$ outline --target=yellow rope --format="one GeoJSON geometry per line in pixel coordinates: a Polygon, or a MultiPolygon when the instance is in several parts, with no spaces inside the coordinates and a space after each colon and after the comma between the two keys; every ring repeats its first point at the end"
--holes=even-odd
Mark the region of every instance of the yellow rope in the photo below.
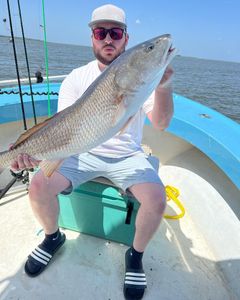
{"type": "Polygon", "coordinates": [[[185,213],[185,209],[183,205],[178,198],[178,197],[180,194],[179,190],[176,188],[172,186],[167,185],[165,188],[166,192],[167,201],[173,200],[173,201],[177,206],[180,209],[181,213],[176,215],[164,215],[164,218],[171,219],[179,219],[183,217],[185,213]]]}

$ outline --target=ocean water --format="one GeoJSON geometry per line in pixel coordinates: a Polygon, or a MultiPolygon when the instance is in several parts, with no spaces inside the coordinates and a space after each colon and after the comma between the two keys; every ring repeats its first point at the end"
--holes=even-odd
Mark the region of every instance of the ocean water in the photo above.
{"type": "MultiPolygon", "coordinates": [[[[175,72],[174,77],[174,92],[201,103],[216,110],[237,122],[240,123],[240,63],[208,60],[196,58],[177,56],[172,63],[175,72]]],[[[48,42],[49,76],[68,74],[72,69],[85,64],[94,58],[91,47],[52,43],[48,42]]],[[[9,37],[0,36],[0,80],[16,79],[16,69],[14,60],[13,47],[9,37]]],[[[26,42],[31,75],[34,77],[35,72],[39,70],[45,75],[45,69],[44,46],[42,41],[27,39],[26,42]]],[[[27,72],[23,44],[21,38],[15,38],[17,56],[20,76],[27,77],[27,72]]]]}

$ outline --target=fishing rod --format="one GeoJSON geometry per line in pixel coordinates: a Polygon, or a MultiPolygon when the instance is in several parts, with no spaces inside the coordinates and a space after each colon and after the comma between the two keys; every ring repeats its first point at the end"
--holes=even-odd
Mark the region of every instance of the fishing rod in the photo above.
{"type": "MultiPolygon", "coordinates": [[[[8,13],[9,17],[9,21],[11,33],[11,37],[13,46],[13,50],[15,62],[17,76],[17,80],[19,89],[20,100],[21,102],[22,114],[23,118],[24,130],[27,130],[26,118],[25,113],[23,99],[23,94],[22,92],[20,78],[18,64],[16,51],[15,42],[12,24],[11,12],[9,0],[7,0],[8,13]]],[[[0,199],[4,196],[13,185],[18,181],[22,181],[23,184],[29,183],[29,170],[24,170],[16,173],[11,170],[10,169],[11,174],[13,177],[11,181],[2,189],[0,189],[0,199]]],[[[26,48],[24,33],[22,22],[21,11],[19,0],[18,1],[18,6],[21,24],[22,33],[25,52],[25,56],[27,64],[29,81],[33,107],[33,111],[35,123],[36,125],[36,120],[35,109],[33,99],[33,93],[31,83],[29,67],[26,48]]]]}
{"type": "MultiPolygon", "coordinates": [[[[23,101],[22,96],[21,84],[20,79],[17,58],[15,44],[14,36],[12,27],[11,12],[10,7],[9,0],[7,0],[9,18],[11,33],[12,40],[13,44],[13,48],[16,68],[18,84],[20,97],[21,101],[22,111],[23,115],[24,129],[27,130],[26,120],[23,101]]],[[[15,173],[11,170],[10,171],[13,177],[13,179],[2,189],[0,189],[0,200],[13,185],[16,181],[21,181],[28,184],[29,182],[29,171],[33,171],[33,169],[28,169],[30,170],[26,170],[15,173]]],[[[18,7],[21,25],[25,55],[27,65],[29,82],[30,84],[30,89],[32,100],[33,110],[35,123],[36,125],[36,117],[34,104],[32,87],[29,67],[26,46],[24,32],[22,19],[21,12],[20,1],[18,0],[18,7]]],[[[48,112],[49,116],[51,114],[50,109],[50,94],[49,89],[48,66],[48,55],[46,43],[46,28],[45,19],[44,4],[44,0],[42,0],[43,15],[44,27],[44,37],[45,47],[46,67],[46,71],[48,86],[48,112]]]]}
{"type": "Polygon", "coordinates": [[[31,97],[34,120],[35,126],[37,123],[36,114],[35,110],[35,106],[33,96],[32,84],[31,80],[29,64],[28,59],[27,50],[25,41],[25,37],[23,25],[22,16],[21,11],[20,0],[18,0],[18,8],[20,20],[22,34],[24,49],[25,57],[27,68],[29,84],[31,97]]]}
{"type": "Polygon", "coordinates": [[[46,74],[47,79],[48,95],[48,115],[50,118],[51,114],[50,95],[49,75],[48,60],[48,49],[47,44],[46,27],[45,9],[45,7],[44,0],[42,0],[42,14],[43,20],[44,38],[44,42],[45,56],[46,74]]]}
{"type": "Polygon", "coordinates": [[[11,35],[13,47],[14,56],[16,69],[18,84],[20,99],[22,112],[23,120],[24,129],[27,130],[26,118],[25,113],[23,100],[22,93],[21,85],[20,80],[18,64],[16,52],[15,42],[13,30],[12,23],[11,12],[9,0],[7,0],[7,4],[8,10],[9,20],[11,35]]]}

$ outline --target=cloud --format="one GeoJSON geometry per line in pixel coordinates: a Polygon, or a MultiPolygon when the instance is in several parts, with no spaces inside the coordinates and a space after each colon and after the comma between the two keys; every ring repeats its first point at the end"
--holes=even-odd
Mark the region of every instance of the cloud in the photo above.
{"type": "Polygon", "coordinates": [[[138,19],[136,19],[135,23],[137,24],[141,24],[141,21],[138,19]]]}

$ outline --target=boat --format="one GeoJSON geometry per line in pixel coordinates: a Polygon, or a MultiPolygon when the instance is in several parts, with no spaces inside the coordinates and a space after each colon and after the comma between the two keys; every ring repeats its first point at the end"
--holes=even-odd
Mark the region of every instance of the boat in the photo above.
{"type": "MultiPolygon", "coordinates": [[[[184,207],[185,214],[178,218],[163,218],[162,223],[144,254],[144,264],[148,285],[144,299],[193,299],[197,300],[208,299],[215,300],[240,299],[240,289],[239,285],[240,271],[240,153],[239,145],[240,127],[236,122],[205,106],[180,95],[174,94],[175,112],[169,128],[163,132],[154,129],[147,119],[144,128],[143,141],[151,155],[159,160],[159,174],[164,184],[178,190],[178,199],[184,207]]],[[[53,297],[60,299],[109,299],[113,300],[123,299],[122,290],[124,274],[124,255],[128,246],[123,243],[64,228],[67,241],[54,258],[54,262],[37,278],[28,278],[24,272],[24,264],[28,255],[43,238],[43,234],[31,211],[28,201],[27,186],[18,180],[4,195],[0,200],[0,251],[1,255],[0,268],[0,299],[49,299],[53,297]]],[[[6,149],[24,129],[19,99],[17,93],[8,95],[12,89],[17,92],[17,88],[2,88],[0,98],[0,151],[6,149]]],[[[35,108],[38,122],[46,118],[48,114],[48,99],[44,92],[47,88],[45,83],[33,84],[35,108]]],[[[22,87],[24,94],[24,103],[26,114],[26,123],[29,128],[34,124],[32,107],[28,85],[22,87]]],[[[51,113],[55,112],[60,83],[50,83],[51,97],[51,113]]],[[[165,214],[179,216],[179,208],[174,201],[169,200],[165,214]]],[[[0,190],[3,190],[12,177],[8,170],[0,175],[0,190]]]]}

